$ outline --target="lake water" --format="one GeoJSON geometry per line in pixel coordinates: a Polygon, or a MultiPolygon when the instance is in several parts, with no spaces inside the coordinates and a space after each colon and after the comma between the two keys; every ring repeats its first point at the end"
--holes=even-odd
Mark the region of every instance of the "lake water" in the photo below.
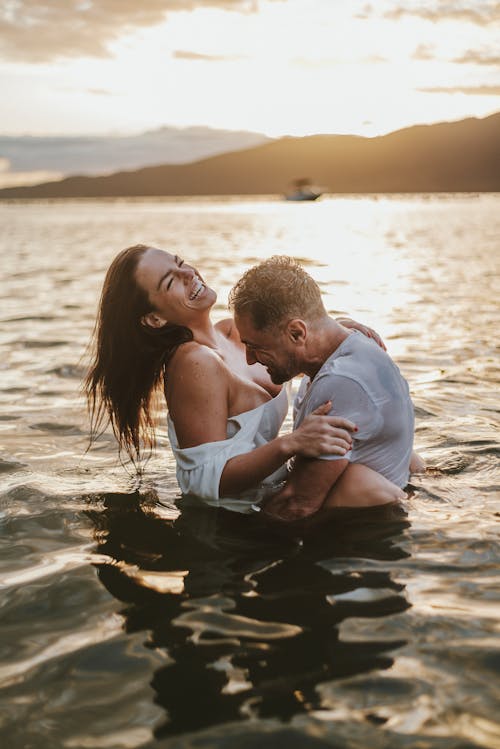
{"type": "Polygon", "coordinates": [[[419,196],[331,197],[312,204],[291,204],[272,199],[142,200],[0,203],[1,246],[0,491],[1,530],[0,719],[2,745],[11,748],[231,747],[459,748],[500,746],[499,701],[499,417],[500,195],[423,195],[419,196]],[[268,531],[255,519],[185,507],[179,515],[174,466],[162,423],[159,448],[140,482],[118,462],[113,435],[106,434],[86,453],[88,426],[79,387],[104,271],[117,250],[138,242],[156,244],[195,263],[219,294],[215,316],[224,317],[228,291],[245,268],[274,253],[297,255],[321,285],[329,309],[368,322],[380,332],[410,385],[416,409],[416,446],[433,468],[413,482],[415,491],[403,512],[345,514],[313,536],[268,531]]]}

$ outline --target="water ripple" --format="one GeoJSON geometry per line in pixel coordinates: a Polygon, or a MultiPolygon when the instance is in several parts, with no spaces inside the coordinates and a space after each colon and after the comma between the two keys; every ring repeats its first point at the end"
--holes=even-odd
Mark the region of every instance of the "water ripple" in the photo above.
{"type": "Polygon", "coordinates": [[[96,747],[305,747],[466,749],[498,746],[498,651],[499,389],[498,351],[500,195],[373,196],[338,196],[305,208],[267,199],[79,201],[1,204],[0,213],[6,239],[0,334],[3,357],[0,366],[0,533],[2,738],[5,746],[96,747]],[[326,308],[364,320],[379,330],[411,387],[416,416],[416,444],[430,466],[424,475],[412,478],[412,494],[401,512],[342,514],[310,535],[266,527],[258,520],[181,504],[162,414],[159,446],[140,482],[119,463],[113,436],[107,431],[87,453],[88,422],[79,387],[103,274],[116,250],[138,241],[152,241],[196,263],[219,293],[215,316],[227,316],[227,292],[244,269],[273,253],[294,253],[320,283],[326,308]]]}

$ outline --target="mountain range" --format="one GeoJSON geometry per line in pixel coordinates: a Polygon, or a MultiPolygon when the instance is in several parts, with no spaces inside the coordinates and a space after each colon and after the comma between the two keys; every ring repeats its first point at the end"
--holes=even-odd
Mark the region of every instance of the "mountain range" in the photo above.
{"type": "Polygon", "coordinates": [[[158,129],[127,136],[108,135],[84,136],[0,136],[0,187],[19,186],[57,180],[72,174],[99,175],[112,173],[124,169],[135,169],[161,163],[186,163],[218,154],[242,149],[264,143],[270,139],[261,133],[242,131],[231,131],[200,126],[181,128],[164,126],[158,129]]]}
{"type": "Polygon", "coordinates": [[[500,191],[500,112],[482,119],[470,118],[456,122],[414,126],[374,138],[348,135],[317,135],[298,138],[286,137],[249,148],[222,154],[187,164],[167,164],[96,177],[76,176],[40,185],[0,190],[0,198],[32,198],[257,194],[282,194],[294,179],[309,177],[325,191],[335,193],[500,191]]]}

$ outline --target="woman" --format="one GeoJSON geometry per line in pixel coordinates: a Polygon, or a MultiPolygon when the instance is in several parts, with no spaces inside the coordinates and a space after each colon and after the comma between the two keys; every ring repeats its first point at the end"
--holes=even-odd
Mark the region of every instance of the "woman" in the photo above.
{"type": "MultiPolygon", "coordinates": [[[[344,455],[351,447],[350,433],[356,426],[345,420],[326,415],[331,404],[326,404],[305,420],[300,428],[289,434],[277,436],[288,407],[286,390],[273,385],[265,368],[259,364],[247,365],[245,350],[231,319],[212,325],[210,315],[217,295],[204,281],[199,272],[179,258],[156,248],[138,245],[121,252],[111,264],[104,283],[96,329],[96,348],[94,361],[85,383],[91,411],[93,437],[108,417],[120,446],[135,460],[140,459],[142,445],[154,445],[153,396],[162,386],[166,399],[169,415],[169,436],[177,463],[177,475],[181,490],[203,496],[208,503],[246,512],[286,477],[285,462],[295,455],[314,457],[327,453],[344,455]]],[[[376,504],[401,498],[404,493],[367,467],[348,466],[337,493],[336,504],[376,504]],[[348,480],[350,471],[355,482],[348,480]]],[[[365,328],[349,321],[350,327],[365,328]]]]}

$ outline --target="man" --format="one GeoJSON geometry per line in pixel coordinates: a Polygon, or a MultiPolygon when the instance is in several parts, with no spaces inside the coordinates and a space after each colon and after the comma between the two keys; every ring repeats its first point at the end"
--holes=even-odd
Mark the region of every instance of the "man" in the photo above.
{"type": "MultiPolygon", "coordinates": [[[[350,331],[328,315],[323,304],[319,287],[294,259],[276,256],[247,271],[231,292],[230,301],[241,340],[245,344],[248,364],[259,362],[266,367],[274,383],[280,384],[301,373],[305,373],[295,404],[295,428],[310,413],[327,401],[333,402],[330,414],[350,419],[358,426],[353,438],[353,449],[344,456],[325,455],[320,459],[297,459],[284,489],[268,501],[265,510],[268,514],[287,520],[305,517],[324,507],[335,506],[335,489],[340,487],[349,463],[367,467],[375,482],[371,498],[362,504],[374,504],[404,497],[402,490],[408,481],[413,442],[414,416],[408,385],[387,353],[373,341],[354,331],[350,331]],[[384,482],[381,493],[377,482],[384,482]]],[[[360,482],[355,483],[361,492],[365,476],[360,473],[360,482]]]]}

